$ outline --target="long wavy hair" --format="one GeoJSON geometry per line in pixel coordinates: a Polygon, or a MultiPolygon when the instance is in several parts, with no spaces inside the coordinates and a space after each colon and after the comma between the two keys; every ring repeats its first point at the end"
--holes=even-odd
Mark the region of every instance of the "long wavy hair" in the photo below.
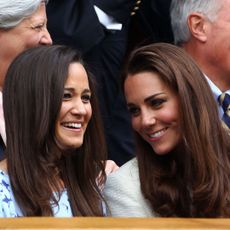
{"type": "Polygon", "coordinates": [[[49,47],[38,47],[27,50],[18,56],[13,62],[9,68],[4,85],[3,94],[3,101],[7,140],[7,147],[6,152],[8,172],[14,195],[18,204],[25,216],[54,216],[50,205],[51,201],[57,204],[61,194],[60,185],[60,179],[64,182],[64,186],[67,190],[72,211],[74,216],[102,216],[101,202],[102,198],[97,184],[105,180],[104,164],[106,157],[106,150],[93,81],[91,74],[87,71],[90,89],[92,93],[91,104],[93,112],[84,136],[84,140],[82,146],[70,153],[60,149],[56,143],[55,136],[55,127],[62,103],[64,87],[68,74],[69,65],[74,62],[78,62],[85,66],[78,52],[73,49],[63,46],[51,46],[49,47]],[[54,191],[59,191],[59,197],[54,196],[54,191]],[[97,177],[101,172],[101,180],[98,182],[97,177]]]}
{"type": "Polygon", "coordinates": [[[175,216],[182,217],[230,217],[230,137],[227,131],[223,128],[220,120],[218,116],[217,106],[209,86],[204,76],[192,59],[180,48],[173,45],[161,43],[157,43],[137,49],[130,55],[124,75],[123,84],[127,77],[131,77],[135,74],[148,71],[158,74],[163,82],[178,95],[180,105],[182,140],[174,150],[166,155],[162,156],[157,155],[149,144],[142,139],[140,135],[136,132],[136,149],[139,171],[141,185],[141,189],[144,195],[150,202],[155,213],[160,216],[169,217],[175,216]]]}

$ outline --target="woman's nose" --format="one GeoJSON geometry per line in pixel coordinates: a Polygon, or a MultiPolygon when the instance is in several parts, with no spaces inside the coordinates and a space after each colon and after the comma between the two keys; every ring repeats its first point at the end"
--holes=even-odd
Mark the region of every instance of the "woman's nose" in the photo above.
{"type": "Polygon", "coordinates": [[[156,118],[153,112],[149,111],[144,111],[143,113],[142,111],[141,119],[142,125],[143,127],[147,127],[155,124],[156,122],[156,118]]]}
{"type": "Polygon", "coordinates": [[[47,29],[48,28],[44,28],[44,31],[40,41],[40,44],[45,45],[52,45],[52,40],[50,35],[47,29]]]}
{"type": "Polygon", "coordinates": [[[86,110],[85,105],[80,99],[80,101],[76,101],[73,105],[72,110],[71,109],[72,114],[77,115],[84,115],[86,114],[86,110]]]}

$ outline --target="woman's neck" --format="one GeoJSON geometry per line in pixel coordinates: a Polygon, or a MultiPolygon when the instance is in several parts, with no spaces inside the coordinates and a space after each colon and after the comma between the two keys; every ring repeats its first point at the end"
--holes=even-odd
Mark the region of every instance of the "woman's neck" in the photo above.
{"type": "Polygon", "coordinates": [[[7,166],[7,160],[5,159],[1,161],[0,162],[0,169],[6,173],[8,173],[7,166]]]}

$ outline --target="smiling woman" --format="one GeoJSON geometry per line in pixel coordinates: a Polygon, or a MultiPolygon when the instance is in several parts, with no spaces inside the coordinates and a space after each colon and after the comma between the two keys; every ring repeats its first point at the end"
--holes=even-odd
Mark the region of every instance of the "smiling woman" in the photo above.
{"type": "Polygon", "coordinates": [[[6,141],[5,126],[3,114],[2,109],[2,89],[6,73],[9,66],[15,57],[21,52],[29,48],[38,46],[43,45],[48,45],[52,44],[51,38],[46,26],[47,25],[46,8],[47,0],[0,0],[0,42],[1,46],[0,59],[0,160],[4,158],[4,152],[6,141]]]}
{"type": "Polygon", "coordinates": [[[12,1],[10,0],[0,0],[0,41],[1,45],[0,64],[0,87],[2,87],[7,69],[12,61],[18,54],[26,49],[40,45],[48,45],[52,44],[52,41],[50,35],[47,30],[46,4],[49,0],[23,0],[25,1],[17,0],[12,1]]]}
{"type": "Polygon", "coordinates": [[[229,207],[230,201],[230,148],[229,133],[222,126],[213,96],[205,77],[191,58],[180,48],[169,44],[157,43],[134,50],[128,61],[123,80],[125,96],[132,120],[132,125],[136,135],[136,158],[127,163],[114,173],[109,175],[106,182],[104,193],[112,216],[133,217],[149,217],[154,216],[175,217],[230,217],[230,211],[229,207]]]}
{"type": "Polygon", "coordinates": [[[135,131],[139,133],[144,140],[150,144],[153,149],[155,153],[161,155],[166,154],[174,149],[177,145],[181,138],[180,126],[179,105],[179,101],[177,95],[172,90],[172,89],[166,86],[157,73],[149,72],[142,72],[133,75],[127,78],[124,85],[126,98],[129,111],[132,117],[132,125],[135,131]]]}
{"type": "Polygon", "coordinates": [[[91,96],[91,92],[89,86],[87,73],[82,65],[78,63],[72,63],[69,67],[69,72],[68,77],[65,84],[64,91],[63,102],[61,108],[56,126],[56,135],[57,141],[60,147],[64,149],[74,148],[78,148],[82,145],[85,133],[87,126],[92,114],[92,110],[90,100],[91,96]]]}
{"type": "Polygon", "coordinates": [[[9,68],[6,77],[3,92],[3,102],[6,125],[7,142],[6,159],[0,164],[0,217],[30,216],[55,216],[59,217],[82,216],[104,216],[103,200],[99,186],[105,181],[104,163],[106,158],[106,150],[92,77],[86,68],[78,52],[65,46],[42,46],[30,49],[17,56],[9,68]]]}

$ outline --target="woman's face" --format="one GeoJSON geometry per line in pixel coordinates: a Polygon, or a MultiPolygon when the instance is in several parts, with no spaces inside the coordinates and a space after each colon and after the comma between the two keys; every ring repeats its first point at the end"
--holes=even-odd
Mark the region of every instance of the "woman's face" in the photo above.
{"type": "Polygon", "coordinates": [[[130,111],[132,121],[132,125],[135,131],[139,133],[144,140],[150,144],[156,154],[163,155],[168,153],[176,147],[181,140],[181,139],[179,104],[178,96],[170,89],[167,86],[160,78],[158,74],[151,72],[142,72],[134,75],[129,75],[125,82],[124,88],[125,90],[125,95],[129,111],[130,111]]]}
{"type": "Polygon", "coordinates": [[[90,100],[91,96],[91,92],[89,86],[88,77],[86,72],[83,66],[79,63],[72,63],[69,67],[68,77],[65,84],[62,104],[59,116],[56,125],[56,137],[59,146],[63,149],[72,149],[79,148],[83,144],[84,134],[92,114],[92,110],[90,100]]]}
{"type": "Polygon", "coordinates": [[[18,54],[27,49],[33,47],[40,45],[48,45],[52,44],[51,38],[46,26],[47,25],[47,21],[45,5],[43,2],[34,14],[29,17],[24,19],[20,24],[13,28],[8,30],[0,30],[0,41],[2,45],[1,48],[1,52],[4,56],[3,62],[6,63],[6,68],[18,54]]]}

